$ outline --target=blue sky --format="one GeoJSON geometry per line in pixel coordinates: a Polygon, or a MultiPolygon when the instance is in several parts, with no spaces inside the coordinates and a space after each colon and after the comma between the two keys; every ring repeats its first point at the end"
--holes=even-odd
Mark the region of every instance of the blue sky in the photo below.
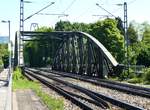
{"type": "MultiPolygon", "coordinates": [[[[67,17],[60,17],[52,15],[51,16],[41,15],[36,15],[26,21],[25,22],[25,30],[30,30],[30,27],[31,23],[38,23],[39,26],[50,26],[54,27],[55,23],[59,21],[60,20],[67,20],[71,22],[78,22],[91,23],[103,18],[96,16],[92,16],[95,15],[109,15],[109,14],[97,6],[96,7],[96,3],[98,3],[104,8],[110,12],[114,15],[123,18],[123,7],[119,6],[121,7],[114,5],[117,4],[127,2],[128,4],[128,20],[129,22],[133,20],[134,20],[139,23],[141,23],[147,20],[150,24],[150,13],[149,15],[150,7],[150,0],[27,0],[33,2],[31,3],[25,3],[24,6],[24,18],[25,18],[41,9],[51,2],[56,2],[53,5],[41,12],[44,13],[55,14],[59,14],[64,13],[70,15],[67,17]]],[[[11,39],[13,40],[15,35],[15,31],[19,30],[19,22],[20,4],[20,0],[1,0],[0,3],[0,21],[3,20],[10,20],[11,22],[11,39]]],[[[8,24],[0,22],[0,36],[7,36],[8,34],[8,24]]]]}

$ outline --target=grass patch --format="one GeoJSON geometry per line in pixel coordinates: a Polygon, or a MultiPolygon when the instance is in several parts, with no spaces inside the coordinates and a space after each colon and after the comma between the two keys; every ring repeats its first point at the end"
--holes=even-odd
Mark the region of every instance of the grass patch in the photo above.
{"type": "Polygon", "coordinates": [[[37,90],[35,90],[36,93],[43,101],[48,107],[50,110],[64,110],[64,106],[63,99],[56,99],[52,97],[49,97],[49,95],[44,93],[40,90],[35,89],[37,90]]]}
{"type": "Polygon", "coordinates": [[[127,80],[128,83],[134,83],[132,84],[142,83],[142,80],[139,78],[135,78],[137,77],[127,80]]]}
{"type": "Polygon", "coordinates": [[[29,81],[26,79],[22,80],[13,81],[13,89],[14,91],[18,89],[38,89],[40,85],[36,82],[29,81]]]}
{"type": "Polygon", "coordinates": [[[21,73],[21,69],[17,68],[16,69],[14,72],[13,77],[13,89],[14,91],[18,89],[30,89],[34,90],[37,96],[39,96],[44,103],[45,104],[46,104],[49,109],[50,110],[64,110],[64,104],[63,99],[58,99],[54,98],[46,93],[42,91],[41,87],[39,83],[34,81],[33,82],[26,79],[21,73]]]}

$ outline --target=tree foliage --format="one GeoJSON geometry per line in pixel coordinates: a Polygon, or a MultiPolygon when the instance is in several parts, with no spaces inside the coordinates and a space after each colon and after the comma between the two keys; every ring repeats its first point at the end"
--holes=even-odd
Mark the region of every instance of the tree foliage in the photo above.
{"type": "MultiPolygon", "coordinates": [[[[90,24],[80,23],[74,22],[76,23],[71,23],[68,21],[60,21],[56,23],[55,27],[55,31],[81,31],[86,32],[92,35],[98,39],[112,54],[121,64],[125,58],[124,57],[125,52],[123,46],[124,45],[123,34],[124,33],[121,19],[108,19],[110,18],[103,20],[95,22],[90,24]]],[[[150,59],[149,52],[150,54],[149,44],[150,28],[149,24],[145,23],[141,24],[143,31],[143,38],[142,42],[138,41],[138,31],[137,26],[135,26],[134,22],[130,24],[128,30],[128,34],[130,42],[129,51],[129,56],[130,64],[135,64],[149,66],[149,57],[150,59]]],[[[51,48],[54,47],[53,50],[57,50],[56,47],[58,47],[59,42],[51,39],[45,41],[40,40],[42,41],[29,42],[27,43],[25,48],[26,52],[25,54],[25,58],[28,62],[33,61],[29,63],[32,65],[44,65],[51,61],[52,59],[52,55],[56,52],[51,52],[51,48]],[[54,43],[53,45],[51,44],[54,43]]],[[[35,31],[45,32],[49,32],[54,31],[54,29],[46,27],[42,27],[38,29],[35,31]]],[[[40,39],[43,37],[39,36],[38,38],[40,39]]]]}
{"type": "Polygon", "coordinates": [[[137,42],[138,40],[138,35],[132,23],[130,23],[127,31],[128,36],[129,40],[129,44],[132,45],[132,44],[137,42]]]}
{"type": "Polygon", "coordinates": [[[55,25],[55,30],[58,31],[71,31],[72,30],[72,26],[70,22],[68,21],[59,21],[61,22],[57,22],[55,25]]]}
{"type": "Polygon", "coordinates": [[[81,23],[76,23],[78,22],[72,23],[71,23],[68,21],[60,21],[56,23],[55,26],[55,31],[78,31],[89,32],[90,26],[89,24],[81,23]]]}
{"type": "MultiPolygon", "coordinates": [[[[54,42],[55,44],[55,41],[50,40],[52,39],[42,40],[43,39],[41,38],[45,36],[38,36],[35,37],[33,36],[34,39],[38,39],[38,41],[34,40],[36,41],[30,41],[25,44],[24,52],[24,56],[26,65],[31,66],[45,66],[49,61],[50,63],[50,59],[49,57],[51,52],[50,52],[49,48],[53,47],[52,46],[51,44],[53,44],[50,42],[54,42]]],[[[39,28],[35,31],[40,32],[51,32],[54,30],[51,28],[46,27],[43,27],[39,28]]]]}
{"type": "Polygon", "coordinates": [[[117,23],[117,27],[120,31],[122,35],[124,35],[124,31],[123,22],[120,17],[117,17],[116,19],[117,23]]]}
{"type": "Polygon", "coordinates": [[[8,63],[8,58],[7,57],[9,54],[8,49],[8,45],[6,44],[0,44],[0,65],[4,65],[4,63],[7,65],[9,65],[5,63],[8,63]]]}
{"type": "MultiPolygon", "coordinates": [[[[86,32],[92,35],[102,43],[112,54],[117,60],[120,64],[121,63],[125,62],[125,58],[124,41],[124,32],[122,20],[120,18],[112,19],[107,18],[107,19],[88,24],[75,22],[76,23],[72,23],[68,21],[61,21],[57,22],[54,29],[47,27],[42,27],[37,29],[36,31],[42,32],[61,31],[81,31],[86,32]]],[[[134,22],[131,22],[127,31],[130,43],[129,48],[129,61],[131,65],[145,65],[146,67],[150,67],[150,26],[148,23],[138,24],[134,22]],[[142,38],[142,41],[139,40],[142,38]]],[[[33,38],[39,39],[39,41],[29,42],[28,41],[25,45],[24,51],[25,51],[24,55],[26,64],[30,66],[46,66],[47,64],[51,64],[53,57],[57,50],[60,43],[61,42],[53,39],[48,39],[44,41],[42,39],[43,36],[39,36],[37,37],[33,36],[33,38]]]]}
{"type": "MultiPolygon", "coordinates": [[[[150,40],[150,26],[147,22],[141,23],[143,24],[139,24],[135,23],[137,24],[135,25],[134,21],[131,26],[130,25],[128,31],[129,29],[132,30],[133,30],[133,28],[136,30],[136,34],[137,32],[139,37],[140,36],[142,39],[142,41],[135,42],[135,43],[130,46],[130,57],[131,61],[130,59],[131,64],[143,65],[148,66],[149,66],[149,61],[150,63],[149,59],[150,55],[149,57],[150,49],[149,50],[150,44],[149,45],[150,40]],[[132,29],[131,28],[132,26],[132,29]]],[[[134,31],[132,31],[131,34],[131,36],[136,36],[135,32],[134,31]]],[[[134,41],[136,41],[135,39],[134,41]]]]}
{"type": "Polygon", "coordinates": [[[143,36],[142,41],[143,42],[147,43],[146,44],[150,43],[150,25],[146,22],[142,24],[144,28],[143,36]]]}
{"type": "Polygon", "coordinates": [[[110,19],[105,19],[107,20],[99,21],[91,25],[91,30],[90,34],[97,38],[113,55],[119,62],[122,62],[124,57],[123,42],[123,35],[121,35],[120,31],[117,27],[117,23],[116,20],[110,19]]]}
{"type": "Polygon", "coordinates": [[[80,23],[71,23],[68,21],[61,21],[56,23],[55,28],[56,31],[81,31],[86,32],[92,35],[98,39],[113,55],[119,62],[122,62],[123,60],[124,55],[123,44],[123,37],[122,32],[123,34],[123,29],[122,22],[120,18],[116,19],[106,19],[102,21],[99,21],[95,23],[90,24],[80,23]]]}
{"type": "Polygon", "coordinates": [[[49,27],[44,26],[42,27],[41,27],[35,30],[35,31],[40,32],[50,32],[54,31],[54,29],[49,27]]]}
{"type": "Polygon", "coordinates": [[[143,65],[147,67],[150,67],[150,45],[145,45],[143,44],[141,49],[138,55],[137,56],[136,61],[137,59],[137,65],[143,65]]]}
{"type": "Polygon", "coordinates": [[[149,67],[150,65],[150,45],[143,42],[136,42],[138,43],[134,43],[131,47],[130,45],[130,52],[129,57],[131,66],[132,64],[135,65],[143,65],[147,67],[149,67]]]}

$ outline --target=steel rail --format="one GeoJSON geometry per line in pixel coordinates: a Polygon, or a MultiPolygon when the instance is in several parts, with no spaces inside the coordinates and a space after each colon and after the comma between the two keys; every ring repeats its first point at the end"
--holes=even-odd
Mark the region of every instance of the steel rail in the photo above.
{"type": "Polygon", "coordinates": [[[128,87],[135,89],[138,89],[150,92],[150,88],[142,87],[128,84],[116,82],[116,81],[107,80],[95,78],[94,77],[94,81],[96,79],[96,80],[109,83],[123,86],[128,87]]]}
{"type": "MultiPolygon", "coordinates": [[[[135,106],[125,102],[118,100],[108,96],[95,92],[88,89],[86,89],[82,87],[74,85],[65,81],[63,81],[57,78],[51,77],[50,75],[48,76],[40,73],[40,71],[36,71],[36,73],[37,73],[51,79],[53,79],[61,83],[66,83],[67,86],[71,86],[77,88],[81,88],[79,89],[83,90],[88,92],[86,93],[91,92],[95,95],[103,99],[104,100],[105,100],[112,104],[125,109],[130,110],[143,110],[143,108],[135,106]]],[[[31,71],[33,71],[32,69],[31,71]]]]}
{"type": "MultiPolygon", "coordinates": [[[[69,92],[65,90],[63,90],[72,96],[85,100],[87,100],[89,102],[98,106],[102,106],[101,107],[103,106],[98,102],[84,97],[77,94],[71,93],[73,92],[69,92]]],[[[34,81],[36,79],[32,77],[29,75],[30,74],[25,73],[23,75],[29,80],[34,81]]]]}
{"type": "Polygon", "coordinates": [[[73,74],[64,72],[51,71],[39,69],[46,72],[53,72],[53,73],[69,77],[76,79],[77,79],[88,82],[93,84],[100,85],[104,87],[112,89],[116,89],[123,92],[129,93],[134,95],[138,95],[143,97],[150,98],[150,88],[139,87],[137,86],[126,84],[121,83],[113,81],[106,80],[102,79],[94,78],[88,76],[78,75],[73,74]]]}
{"type": "MultiPolygon", "coordinates": [[[[108,81],[107,83],[107,80],[103,80],[95,78],[92,78],[84,76],[80,77],[79,76],[77,77],[78,76],[73,77],[72,75],[72,78],[80,79],[80,80],[92,83],[93,84],[100,85],[104,87],[112,89],[116,89],[123,92],[129,93],[133,95],[136,95],[148,98],[150,98],[150,92],[146,90],[150,90],[147,88],[143,88],[142,86],[142,88],[134,86],[130,86],[129,84],[129,86],[126,84],[116,83],[112,81],[108,81]]],[[[69,75],[68,77],[70,77],[69,75]]]]}
{"type": "MultiPolygon", "coordinates": [[[[63,81],[59,79],[52,76],[50,77],[46,75],[42,74],[38,71],[37,70],[36,73],[39,73],[37,74],[41,75],[45,77],[56,81],[70,87],[80,91],[84,93],[96,101],[100,102],[101,103],[102,103],[103,108],[106,108],[104,109],[109,108],[110,108],[110,106],[107,102],[100,98],[95,95],[89,91],[86,90],[86,89],[79,86],[74,85],[65,81],[63,81]]],[[[27,69],[30,71],[31,71],[33,72],[36,72],[35,71],[27,69]]]]}
{"type": "MultiPolygon", "coordinates": [[[[81,98],[79,99],[85,100],[89,102],[98,106],[102,107],[101,103],[98,102],[84,97],[77,94],[75,94],[71,92],[69,92],[65,90],[62,90],[74,97],[81,98]]],[[[28,74],[24,73],[24,76],[29,80],[35,81],[33,80],[36,79],[32,77],[28,74]]],[[[55,84],[55,86],[56,86],[56,85],[55,84]]]]}
{"type": "Polygon", "coordinates": [[[47,81],[43,79],[42,79],[38,76],[37,76],[26,70],[25,71],[25,72],[35,78],[48,87],[51,88],[56,91],[60,94],[62,95],[69,100],[78,106],[82,109],[89,110],[94,110],[92,108],[79,100],[78,100],[72,96],[68,93],[66,92],[62,89],[55,85],[54,85],[47,81]]]}

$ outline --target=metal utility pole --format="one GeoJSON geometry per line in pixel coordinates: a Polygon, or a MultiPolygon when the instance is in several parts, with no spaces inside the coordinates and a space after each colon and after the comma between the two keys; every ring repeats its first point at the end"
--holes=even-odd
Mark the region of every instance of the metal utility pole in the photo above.
{"type": "Polygon", "coordinates": [[[11,74],[11,45],[10,32],[10,20],[8,20],[8,24],[9,32],[9,52],[10,50],[9,57],[9,76],[10,74],[9,78],[10,78],[11,74]]]}
{"type": "Polygon", "coordinates": [[[129,73],[129,64],[130,66],[129,57],[129,47],[128,49],[129,44],[129,40],[127,31],[128,27],[128,22],[127,9],[127,4],[125,1],[124,4],[115,4],[119,6],[125,6],[123,7],[124,9],[124,24],[123,22],[124,28],[124,47],[125,53],[126,63],[128,71],[128,75],[129,73]]]}
{"type": "Polygon", "coordinates": [[[19,31],[24,31],[24,1],[22,0],[20,2],[20,27],[19,31]]]}
{"type": "MultiPolygon", "coordinates": [[[[19,35],[19,43],[18,41],[19,45],[18,48],[19,46],[18,50],[19,48],[18,52],[18,56],[19,66],[23,66],[24,64],[23,51],[23,40],[22,42],[23,36],[19,35]]],[[[24,1],[22,0],[20,0],[20,24],[19,31],[24,31],[24,1]]],[[[19,34],[20,34],[20,33],[19,32],[19,34]]]]}
{"type": "MultiPolygon", "coordinates": [[[[18,39],[18,48],[19,46],[18,51],[18,56],[19,66],[24,66],[24,62],[23,49],[23,40],[21,40],[25,37],[24,36],[19,33],[17,33],[21,35],[18,36],[20,37],[16,39],[18,39]]],[[[19,31],[21,32],[22,31],[23,33],[24,29],[24,2],[27,3],[33,3],[29,1],[20,0],[20,24],[19,31]]]]}
{"type": "Polygon", "coordinates": [[[127,32],[128,26],[128,22],[127,9],[127,4],[128,3],[124,2],[124,35],[125,39],[126,43],[125,41],[126,49],[126,56],[125,56],[127,60],[127,65],[128,73],[129,75],[129,64],[130,66],[129,59],[129,47],[128,49],[129,44],[128,33],[127,32]]]}
{"type": "MultiPolygon", "coordinates": [[[[31,15],[24,19],[24,2],[27,3],[32,3],[29,1],[20,0],[20,27],[19,31],[22,31],[23,33],[24,29],[24,21],[28,20],[29,19],[35,15],[39,13],[50,6],[54,4],[56,2],[52,2],[40,10],[31,15]]],[[[23,40],[21,40],[25,37],[19,33],[20,34],[19,37],[19,44],[18,48],[19,46],[18,55],[19,66],[24,66],[24,62],[23,51],[23,40]]]]}

